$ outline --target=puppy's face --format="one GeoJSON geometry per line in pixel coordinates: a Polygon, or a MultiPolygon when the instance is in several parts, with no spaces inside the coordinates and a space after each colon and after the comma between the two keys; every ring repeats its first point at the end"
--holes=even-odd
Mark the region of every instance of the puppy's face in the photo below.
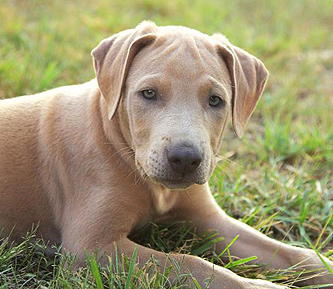
{"type": "Polygon", "coordinates": [[[124,96],[124,108],[127,114],[132,145],[135,152],[135,159],[137,167],[142,175],[170,189],[184,189],[194,184],[204,184],[208,179],[214,168],[219,150],[221,137],[229,112],[232,92],[228,70],[222,59],[218,56],[216,47],[208,36],[189,29],[182,34],[169,32],[167,37],[158,37],[156,41],[138,53],[132,63],[126,81],[124,96]]]}
{"type": "Polygon", "coordinates": [[[219,34],[210,36],[188,28],[172,26],[158,27],[153,22],[143,22],[134,29],[123,31],[102,41],[92,52],[98,85],[107,106],[109,121],[115,115],[118,105],[122,107],[118,114],[125,139],[135,152],[135,163],[144,178],[148,178],[171,189],[184,189],[194,184],[202,184],[206,182],[213,170],[220,147],[221,138],[229,110],[232,110],[232,122],[235,133],[239,138],[243,135],[245,127],[264,89],[268,75],[268,71],[259,59],[231,44],[226,38],[219,34]]]}

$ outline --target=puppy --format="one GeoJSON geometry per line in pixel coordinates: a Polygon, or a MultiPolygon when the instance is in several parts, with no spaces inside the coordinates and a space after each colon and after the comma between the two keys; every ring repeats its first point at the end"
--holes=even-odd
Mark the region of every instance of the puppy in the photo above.
{"type": "MultiPolygon", "coordinates": [[[[26,96],[0,101],[0,224],[6,235],[13,229],[11,238],[18,241],[31,226],[38,223],[40,236],[54,243],[61,242],[65,249],[78,255],[78,262],[84,264],[83,250],[99,252],[114,257],[116,248],[129,255],[137,248],[139,265],[144,264],[153,254],[163,268],[169,262],[164,253],[140,246],[129,240],[127,236],[149,220],[187,220],[195,223],[199,233],[214,229],[224,239],[213,248],[219,254],[235,236],[240,236],[230,249],[231,254],[243,258],[254,255],[258,257],[257,262],[269,264],[272,268],[286,268],[300,263],[308,269],[318,269],[320,274],[302,284],[314,284],[333,283],[333,277],[325,272],[323,264],[313,251],[290,246],[273,240],[246,225],[227,216],[215,202],[206,183],[214,169],[228,115],[231,114],[234,131],[238,137],[242,136],[246,125],[264,89],[268,73],[262,62],[253,56],[229,43],[221,34],[210,36],[188,28],[171,26],[157,27],[153,22],[144,22],[134,29],[123,31],[102,41],[92,52],[97,79],[80,85],[62,87],[31,96],[26,96]]],[[[173,254],[169,256],[181,263],[182,271],[190,271],[201,284],[214,273],[215,278],[210,288],[286,288],[266,281],[242,278],[226,269],[194,256],[173,254]]],[[[333,262],[324,259],[333,269],[333,262]]]]}

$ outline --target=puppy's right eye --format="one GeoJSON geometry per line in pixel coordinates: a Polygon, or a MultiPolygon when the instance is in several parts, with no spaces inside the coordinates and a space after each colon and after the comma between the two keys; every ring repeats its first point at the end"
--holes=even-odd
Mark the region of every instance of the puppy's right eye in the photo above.
{"type": "Polygon", "coordinates": [[[142,96],[147,99],[152,100],[152,99],[156,99],[156,91],[152,89],[147,89],[142,91],[141,92],[142,96]]]}

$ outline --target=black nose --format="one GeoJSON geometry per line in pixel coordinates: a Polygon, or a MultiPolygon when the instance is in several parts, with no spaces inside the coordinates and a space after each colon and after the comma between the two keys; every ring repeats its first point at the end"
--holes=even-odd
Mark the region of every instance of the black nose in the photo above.
{"type": "Polygon", "coordinates": [[[197,148],[192,145],[184,144],[179,144],[171,147],[167,152],[167,157],[170,165],[173,170],[182,174],[187,173],[192,173],[198,168],[202,161],[202,153],[197,148]]]}

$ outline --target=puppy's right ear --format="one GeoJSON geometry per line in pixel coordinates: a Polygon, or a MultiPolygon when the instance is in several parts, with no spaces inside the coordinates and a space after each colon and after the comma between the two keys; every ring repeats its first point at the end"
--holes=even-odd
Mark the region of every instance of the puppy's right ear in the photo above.
{"type": "Polygon", "coordinates": [[[93,49],[91,53],[92,57],[93,57],[93,61],[96,77],[98,78],[99,74],[100,76],[102,66],[103,66],[106,56],[110,49],[112,45],[115,41],[117,37],[118,34],[117,34],[101,41],[98,46],[93,49]]]}
{"type": "Polygon", "coordinates": [[[114,35],[100,42],[98,46],[92,50],[95,72],[100,91],[108,106],[108,116],[110,120],[113,117],[115,113],[122,95],[127,75],[132,61],[137,53],[144,47],[155,40],[157,27],[153,22],[148,21],[144,21],[134,29],[124,31],[114,35]]]}

